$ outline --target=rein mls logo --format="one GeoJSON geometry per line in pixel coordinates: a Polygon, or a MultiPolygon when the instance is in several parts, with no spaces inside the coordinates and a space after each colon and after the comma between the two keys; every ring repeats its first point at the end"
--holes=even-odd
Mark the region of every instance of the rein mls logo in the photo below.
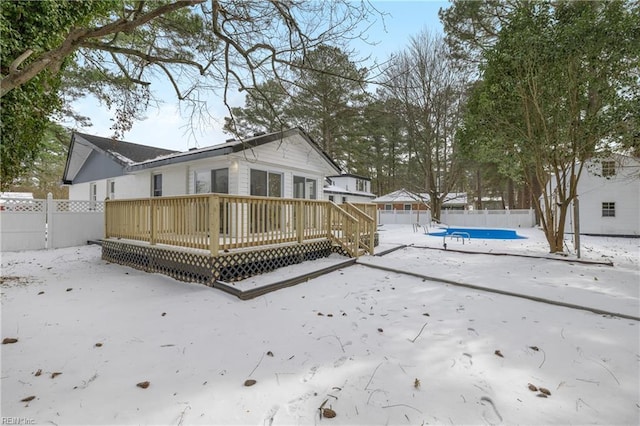
{"type": "Polygon", "coordinates": [[[1,420],[1,424],[4,425],[31,425],[36,424],[35,419],[31,418],[21,417],[2,417],[1,420]]]}

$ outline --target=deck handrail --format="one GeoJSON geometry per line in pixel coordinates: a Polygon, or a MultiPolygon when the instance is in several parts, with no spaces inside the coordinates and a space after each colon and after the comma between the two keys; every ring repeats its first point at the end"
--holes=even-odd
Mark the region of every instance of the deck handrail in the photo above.
{"type": "Polygon", "coordinates": [[[361,247],[370,254],[374,254],[375,237],[375,233],[377,229],[375,216],[375,211],[372,217],[363,211],[363,207],[365,209],[369,206],[365,205],[346,202],[343,205],[345,206],[345,210],[353,216],[360,222],[359,237],[359,246],[361,247]]]}
{"type": "Polygon", "coordinates": [[[107,200],[105,208],[105,237],[147,242],[152,245],[161,244],[205,250],[216,256],[221,252],[237,249],[245,249],[274,244],[293,242],[303,242],[327,237],[341,245],[351,256],[357,256],[359,252],[357,245],[353,246],[363,231],[358,222],[362,219],[346,212],[329,201],[321,200],[295,199],[210,193],[178,196],[107,200]],[[333,229],[339,223],[340,230],[333,229]]]}

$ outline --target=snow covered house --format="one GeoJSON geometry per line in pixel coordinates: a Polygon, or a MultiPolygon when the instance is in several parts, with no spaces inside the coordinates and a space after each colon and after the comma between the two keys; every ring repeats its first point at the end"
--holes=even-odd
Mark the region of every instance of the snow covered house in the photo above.
{"type": "Polygon", "coordinates": [[[359,203],[370,203],[376,196],[371,191],[371,181],[369,178],[353,174],[344,173],[340,175],[328,176],[323,190],[325,199],[340,204],[348,202],[359,203]]]}
{"type": "Polygon", "coordinates": [[[197,282],[226,289],[232,293],[237,290],[225,283],[304,261],[329,256],[332,252],[354,257],[373,252],[376,241],[375,205],[346,203],[339,206],[324,199],[322,191],[326,177],[341,173],[339,166],[300,128],[258,135],[242,140],[229,140],[225,143],[183,152],[170,151],[78,133],[73,133],[63,177],[72,199],[95,201],[105,200],[105,221],[102,251],[104,259],[152,272],[162,273],[180,280],[197,282]]]}
{"type": "Polygon", "coordinates": [[[79,133],[73,133],[63,177],[63,183],[69,185],[69,199],[99,201],[106,199],[127,199],[154,196],[173,196],[206,193],[217,193],[292,198],[320,199],[325,177],[341,172],[339,166],[308,136],[299,127],[281,132],[257,135],[243,140],[230,140],[225,143],[183,152],[173,151],[79,133]]]}
{"type": "MultiPolygon", "coordinates": [[[[640,159],[623,155],[614,155],[603,159],[593,159],[586,162],[579,180],[577,191],[578,197],[580,234],[595,235],[640,236],[640,159]]],[[[573,234],[574,228],[573,206],[569,206],[566,231],[573,234]]],[[[549,183],[552,194],[556,185],[554,178],[549,183]]]]}
{"type": "MultiPolygon", "coordinates": [[[[383,195],[372,200],[373,203],[377,204],[379,210],[385,210],[390,211],[394,210],[401,211],[408,211],[417,210],[424,211],[429,210],[429,205],[430,195],[427,193],[416,193],[403,188],[399,190],[383,195]]],[[[445,198],[443,204],[443,209],[458,210],[464,210],[467,206],[467,193],[449,193],[445,198]]]]}

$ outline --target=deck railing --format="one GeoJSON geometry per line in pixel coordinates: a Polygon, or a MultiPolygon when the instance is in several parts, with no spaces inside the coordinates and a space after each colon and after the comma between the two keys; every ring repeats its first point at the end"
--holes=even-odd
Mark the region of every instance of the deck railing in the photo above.
{"type": "Polygon", "coordinates": [[[374,250],[375,234],[377,230],[375,209],[377,208],[375,204],[370,205],[350,203],[344,203],[341,207],[348,213],[357,219],[360,224],[359,233],[359,246],[367,252],[373,254],[374,250]]]}
{"type": "Polygon", "coordinates": [[[224,194],[200,194],[184,196],[106,201],[105,228],[105,238],[126,239],[182,247],[209,250],[214,257],[221,251],[248,248],[291,242],[301,242],[322,238],[328,238],[340,245],[351,255],[357,257],[362,249],[373,254],[373,242],[362,245],[363,235],[368,235],[375,231],[375,220],[352,205],[348,206],[349,212],[328,201],[228,195],[224,194]]]}

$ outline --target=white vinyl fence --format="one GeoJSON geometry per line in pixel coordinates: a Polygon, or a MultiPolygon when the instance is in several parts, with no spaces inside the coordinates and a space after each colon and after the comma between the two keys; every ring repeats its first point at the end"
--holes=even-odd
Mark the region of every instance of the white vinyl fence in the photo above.
{"type": "Polygon", "coordinates": [[[0,252],[13,251],[47,249],[84,245],[89,240],[104,238],[104,202],[65,200],[54,200],[50,193],[47,199],[34,199],[10,198],[2,199],[0,206],[0,252]]]}
{"type": "Polygon", "coordinates": [[[382,225],[387,224],[403,224],[412,225],[419,224],[422,226],[429,224],[431,221],[431,216],[430,211],[426,210],[382,210],[378,209],[378,224],[382,225]]]}
{"type": "MultiPolygon", "coordinates": [[[[527,228],[536,226],[534,210],[441,210],[441,223],[452,226],[488,227],[493,228],[527,228]]],[[[431,223],[431,216],[430,211],[419,211],[415,210],[411,211],[397,210],[378,210],[378,224],[408,224],[412,225],[419,224],[423,226],[431,223]]]]}
{"type": "Polygon", "coordinates": [[[441,222],[450,226],[464,226],[477,227],[500,228],[528,228],[536,226],[535,213],[533,209],[524,210],[443,210],[441,213],[441,222]]]}

